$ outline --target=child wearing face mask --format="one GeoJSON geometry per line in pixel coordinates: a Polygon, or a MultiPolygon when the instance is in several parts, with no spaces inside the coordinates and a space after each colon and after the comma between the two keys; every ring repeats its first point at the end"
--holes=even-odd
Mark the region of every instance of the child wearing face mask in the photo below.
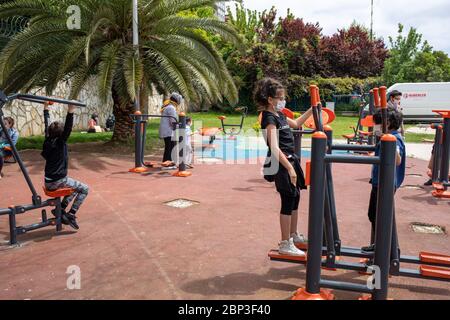
{"type": "MultiPolygon", "coordinates": [[[[402,113],[403,109],[401,106],[402,93],[396,90],[392,90],[388,95],[388,108],[402,113]]],[[[403,121],[400,127],[400,132],[402,136],[404,141],[405,141],[405,131],[403,121]]]]}
{"type": "MultiPolygon", "coordinates": [[[[389,108],[387,119],[388,117],[388,133],[394,135],[397,140],[396,166],[395,181],[395,190],[398,190],[401,186],[405,178],[406,158],[406,148],[402,136],[398,131],[403,121],[403,116],[401,112],[389,108]]],[[[371,183],[372,187],[370,198],[368,213],[369,221],[371,222],[372,230],[372,241],[374,240],[374,236],[376,223],[376,214],[378,191],[378,183],[379,165],[373,165],[370,183],[371,183]]],[[[382,121],[381,110],[379,110],[374,116],[374,132],[378,138],[382,136],[382,121]]],[[[374,243],[373,243],[368,246],[362,248],[363,251],[368,252],[373,252],[375,248],[374,243]]],[[[376,157],[380,155],[380,143],[378,143],[376,147],[375,153],[376,157]]]]}
{"type": "Polygon", "coordinates": [[[269,148],[266,164],[264,168],[265,179],[271,182],[275,182],[276,188],[280,195],[281,201],[280,219],[281,235],[281,241],[279,244],[279,254],[298,256],[305,256],[305,253],[297,248],[294,244],[301,244],[306,243],[305,238],[297,232],[298,212],[300,197],[300,189],[306,189],[305,182],[299,159],[294,150],[294,137],[291,128],[296,129],[301,128],[306,121],[312,114],[312,109],[309,110],[296,120],[288,119],[282,112],[286,105],[286,93],[282,83],[270,78],[265,78],[257,83],[254,95],[254,99],[262,112],[261,125],[266,142],[269,148]]]}

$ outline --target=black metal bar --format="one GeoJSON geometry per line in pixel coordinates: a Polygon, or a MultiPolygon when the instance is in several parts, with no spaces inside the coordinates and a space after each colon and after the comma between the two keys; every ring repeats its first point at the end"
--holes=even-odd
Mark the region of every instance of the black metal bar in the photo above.
{"type": "MultiPolygon", "coordinates": [[[[339,229],[337,221],[336,202],[335,202],[333,177],[332,172],[332,164],[327,162],[326,167],[326,187],[328,191],[329,208],[331,217],[331,222],[333,233],[333,243],[336,256],[340,254],[341,244],[339,229]]],[[[327,152],[328,156],[332,154],[333,136],[333,130],[326,131],[328,148],[327,152]]]]}
{"type": "Polygon", "coordinates": [[[344,282],[335,281],[327,280],[321,280],[320,282],[320,286],[323,287],[331,289],[342,290],[354,292],[358,292],[372,294],[373,290],[368,288],[366,285],[357,284],[344,282]]]}
{"type": "Polygon", "coordinates": [[[434,148],[433,162],[432,179],[433,182],[439,182],[441,166],[442,143],[443,134],[443,130],[441,125],[436,125],[436,130],[434,148]]]}
{"type": "Polygon", "coordinates": [[[143,159],[142,140],[142,119],[143,118],[139,117],[135,119],[135,168],[139,168],[143,167],[143,163],[141,163],[142,159],[143,159]]]}
{"type": "Polygon", "coordinates": [[[13,245],[17,244],[17,237],[16,220],[16,216],[17,208],[15,207],[10,211],[9,218],[10,236],[10,244],[13,245]]]}
{"type": "Polygon", "coordinates": [[[146,142],[147,122],[147,121],[142,121],[142,133],[141,144],[142,142],[141,149],[141,162],[144,167],[145,165],[145,161],[144,161],[146,142]]]}
{"type": "Polygon", "coordinates": [[[56,220],[55,218],[56,224],[56,231],[58,232],[62,231],[62,209],[61,198],[57,198],[56,201],[56,206],[55,210],[56,220]]]}
{"type": "Polygon", "coordinates": [[[320,283],[321,272],[323,224],[325,193],[325,164],[324,159],[327,141],[326,136],[323,132],[318,132],[312,136],[311,173],[310,199],[309,203],[308,241],[306,291],[311,294],[320,294],[320,283]]]}
{"type": "MultiPolygon", "coordinates": [[[[46,207],[50,207],[54,206],[54,199],[50,199],[45,201],[44,201],[39,205],[33,205],[33,204],[17,207],[16,211],[16,215],[18,215],[26,213],[26,212],[46,207]]],[[[8,208],[3,208],[5,209],[0,209],[0,216],[3,215],[8,215],[13,210],[8,208]]]]}
{"type": "Polygon", "coordinates": [[[398,274],[400,267],[400,250],[398,236],[396,224],[395,211],[395,205],[393,205],[393,214],[392,231],[391,252],[391,262],[390,274],[393,275],[398,275],[398,274]]]}
{"type": "Polygon", "coordinates": [[[359,156],[337,155],[327,155],[325,158],[325,162],[330,163],[338,163],[359,164],[378,164],[380,163],[380,159],[381,158],[372,156],[369,157],[359,156]]]}
{"type": "Polygon", "coordinates": [[[174,119],[178,124],[178,119],[176,117],[170,116],[155,115],[149,114],[145,114],[139,115],[131,114],[130,116],[134,121],[137,118],[147,118],[145,119],[152,118],[169,118],[174,119]]]}
{"type": "MultiPolygon", "coordinates": [[[[338,224],[333,223],[333,219],[331,211],[335,204],[333,191],[330,187],[329,181],[332,179],[332,169],[330,163],[326,163],[325,166],[326,183],[325,192],[324,219],[324,226],[325,244],[327,248],[327,252],[326,256],[327,262],[327,266],[335,263],[336,252],[335,249],[335,244],[334,225],[338,224]]],[[[326,130],[325,133],[327,137],[327,153],[329,154],[332,152],[330,148],[332,144],[332,130],[326,130]]]]}
{"type": "Polygon", "coordinates": [[[319,131],[323,132],[323,128],[321,118],[321,114],[319,114],[319,109],[317,106],[313,106],[312,113],[313,113],[313,117],[315,125],[317,131],[319,131]]]}
{"type": "Polygon", "coordinates": [[[345,247],[341,247],[340,255],[342,256],[358,258],[369,258],[367,259],[373,258],[373,253],[368,253],[362,252],[360,248],[345,247]]]}
{"type": "Polygon", "coordinates": [[[336,254],[334,246],[334,238],[333,225],[331,216],[330,201],[330,195],[328,189],[326,185],[325,192],[324,215],[324,225],[325,245],[327,249],[326,259],[328,264],[334,264],[335,260],[336,254]]]}
{"type": "Polygon", "coordinates": [[[302,139],[302,134],[297,130],[298,131],[293,130],[294,142],[294,151],[297,156],[301,159],[302,139]]]}
{"type": "Polygon", "coordinates": [[[376,146],[361,145],[341,144],[337,145],[332,145],[332,150],[337,151],[353,151],[370,152],[374,152],[376,148],[376,146]]]}
{"type": "Polygon", "coordinates": [[[450,118],[444,118],[443,137],[442,155],[441,159],[440,180],[440,182],[449,182],[450,157],[450,118]]]}
{"type": "Polygon", "coordinates": [[[374,265],[379,267],[380,272],[379,276],[380,282],[380,287],[375,289],[373,295],[373,300],[386,300],[388,295],[389,273],[390,269],[391,247],[393,224],[394,185],[395,169],[396,164],[395,160],[396,152],[396,138],[391,135],[384,135],[381,140],[381,144],[379,172],[379,181],[376,222],[375,243],[374,265]]]}
{"type": "Polygon", "coordinates": [[[86,104],[73,100],[68,100],[59,98],[49,97],[39,96],[27,94],[15,94],[7,98],[10,101],[16,99],[33,102],[36,103],[41,103],[50,102],[68,105],[73,105],[79,107],[86,107],[86,104]]]}
{"type": "Polygon", "coordinates": [[[51,222],[56,222],[56,219],[53,218],[48,220],[44,222],[41,222],[25,226],[20,226],[16,228],[17,230],[17,235],[25,234],[25,233],[46,227],[51,225],[53,223],[51,222]]]}
{"type": "Polygon", "coordinates": [[[186,171],[185,155],[186,149],[186,143],[187,139],[186,134],[186,115],[182,112],[179,116],[179,118],[180,124],[179,129],[181,133],[179,139],[179,144],[180,148],[179,155],[180,158],[179,169],[180,172],[186,171]]]}
{"type": "MultiPolygon", "coordinates": [[[[369,113],[370,115],[374,115],[376,111],[374,97],[373,90],[370,95],[369,102],[369,113]]],[[[374,145],[375,141],[374,136],[374,134],[370,134],[368,138],[368,144],[370,145],[374,145]]],[[[369,127],[369,132],[373,133],[374,132],[374,128],[372,126],[370,129],[369,127]]]]}
{"type": "Polygon", "coordinates": [[[0,216],[5,215],[9,215],[11,213],[11,209],[0,209],[0,216]]]}

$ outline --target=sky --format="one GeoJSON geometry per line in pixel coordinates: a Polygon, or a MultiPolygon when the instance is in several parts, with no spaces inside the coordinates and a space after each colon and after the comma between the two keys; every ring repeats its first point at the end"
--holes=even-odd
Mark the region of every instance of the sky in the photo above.
{"type": "MultiPolygon", "coordinates": [[[[374,31],[377,36],[384,38],[386,44],[389,45],[388,36],[397,36],[398,23],[402,23],[405,27],[405,36],[411,27],[415,27],[432,46],[436,50],[441,50],[450,55],[450,0],[374,0],[374,31]]],[[[304,18],[305,22],[319,22],[325,35],[333,34],[339,29],[350,26],[354,20],[370,28],[370,0],[294,0],[244,0],[244,6],[249,9],[261,11],[269,9],[273,6],[277,7],[278,16],[286,16],[288,7],[296,17],[304,18]]],[[[230,5],[234,8],[234,4],[230,5]]]]}

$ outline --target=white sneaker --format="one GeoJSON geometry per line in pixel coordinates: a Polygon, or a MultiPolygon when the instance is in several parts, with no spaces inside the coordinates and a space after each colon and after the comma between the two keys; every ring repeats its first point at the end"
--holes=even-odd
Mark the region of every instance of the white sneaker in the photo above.
{"type": "Polygon", "coordinates": [[[295,244],[307,244],[308,242],[308,241],[303,234],[298,234],[298,232],[291,234],[291,238],[293,238],[294,245],[295,244]]]}
{"type": "Polygon", "coordinates": [[[307,255],[303,251],[298,249],[294,244],[292,237],[289,241],[281,241],[279,245],[279,254],[286,255],[295,256],[299,256],[304,257],[307,255]]]}

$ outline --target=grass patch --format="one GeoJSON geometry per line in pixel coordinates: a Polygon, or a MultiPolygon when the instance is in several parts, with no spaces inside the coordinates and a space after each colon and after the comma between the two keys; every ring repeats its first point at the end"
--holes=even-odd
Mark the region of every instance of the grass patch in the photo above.
{"type": "MultiPolygon", "coordinates": [[[[357,126],[358,117],[349,116],[338,116],[332,124],[335,139],[343,139],[341,135],[352,133],[351,126],[357,126]]],[[[109,142],[112,136],[111,132],[91,134],[79,132],[73,132],[67,143],[71,144],[101,142],[109,142]]],[[[157,148],[162,148],[163,142],[159,137],[159,120],[151,120],[148,124],[146,139],[146,151],[150,152],[157,148]]],[[[193,120],[194,125],[197,125],[197,130],[200,121],[202,127],[221,127],[221,123],[218,117],[224,114],[214,112],[206,113],[194,113],[189,115],[193,120]]],[[[17,146],[19,150],[32,149],[36,149],[40,150],[44,141],[44,136],[36,136],[20,138],[17,146]]],[[[406,138],[407,142],[421,143],[425,139],[433,140],[435,135],[423,134],[417,134],[407,133],[406,138]]],[[[258,116],[254,115],[250,115],[245,118],[244,125],[244,130],[251,130],[258,120],[258,116]]],[[[241,120],[241,115],[237,114],[228,115],[224,123],[233,124],[239,124],[241,120]]],[[[134,141],[129,141],[127,144],[132,152],[134,141]]]]}

